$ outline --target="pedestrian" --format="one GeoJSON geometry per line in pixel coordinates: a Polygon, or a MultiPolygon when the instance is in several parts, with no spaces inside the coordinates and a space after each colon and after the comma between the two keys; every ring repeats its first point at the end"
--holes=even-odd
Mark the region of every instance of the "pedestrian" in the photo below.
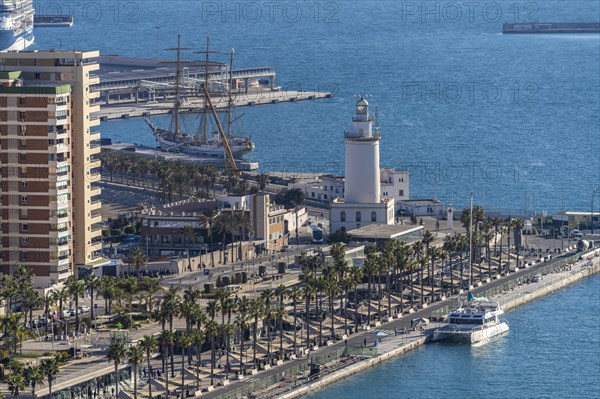
{"type": "Polygon", "coordinates": [[[367,345],[367,340],[365,337],[364,342],[364,346],[366,349],[367,345]]]}
{"type": "Polygon", "coordinates": [[[397,336],[397,329],[398,328],[394,327],[394,335],[397,336]]]}
{"type": "Polygon", "coordinates": [[[347,348],[348,341],[346,340],[348,339],[344,339],[344,343],[347,348]]]}

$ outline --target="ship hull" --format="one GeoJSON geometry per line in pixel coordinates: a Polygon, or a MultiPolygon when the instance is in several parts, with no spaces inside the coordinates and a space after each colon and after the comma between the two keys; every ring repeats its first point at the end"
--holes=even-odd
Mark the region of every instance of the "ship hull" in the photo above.
{"type": "MultiPolygon", "coordinates": [[[[177,143],[166,140],[160,137],[157,137],[160,146],[164,151],[173,152],[179,152],[191,155],[198,156],[221,158],[225,157],[225,148],[221,145],[204,145],[196,146],[187,144],[185,145],[180,145],[177,143]]],[[[230,145],[231,152],[235,158],[242,157],[250,153],[253,149],[253,145],[230,145]]]]}
{"type": "Polygon", "coordinates": [[[450,325],[438,330],[434,332],[432,339],[433,341],[446,340],[456,342],[472,344],[488,340],[492,338],[503,334],[510,330],[509,329],[508,323],[502,322],[497,324],[483,328],[473,329],[459,329],[450,325]]]}
{"type": "Polygon", "coordinates": [[[21,51],[32,45],[34,43],[35,39],[33,32],[33,27],[15,36],[13,29],[4,29],[0,30],[0,51],[21,51]]]}

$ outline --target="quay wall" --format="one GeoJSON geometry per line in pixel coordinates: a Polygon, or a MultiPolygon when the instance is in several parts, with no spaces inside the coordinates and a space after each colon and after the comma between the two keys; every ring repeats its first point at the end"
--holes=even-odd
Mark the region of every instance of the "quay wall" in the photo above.
{"type": "Polygon", "coordinates": [[[425,344],[429,337],[424,336],[383,354],[352,365],[314,381],[314,382],[304,385],[295,390],[279,396],[278,399],[291,399],[303,396],[357,373],[377,365],[392,358],[403,354],[425,344]]]}
{"type": "MultiPolygon", "coordinates": [[[[382,363],[385,361],[406,353],[423,345],[431,339],[431,334],[418,338],[380,355],[352,365],[337,371],[311,383],[301,386],[296,389],[279,396],[278,399],[292,399],[301,397],[364,370],[382,363]]],[[[600,248],[592,252],[594,258],[588,258],[592,265],[574,272],[570,275],[563,278],[551,284],[541,286],[532,291],[519,296],[503,303],[502,308],[506,311],[528,303],[539,298],[575,283],[600,271],[600,248]]]]}
{"type": "Polygon", "coordinates": [[[518,307],[527,303],[575,283],[586,277],[588,277],[600,271],[600,262],[595,262],[592,266],[575,272],[570,276],[563,278],[556,282],[545,286],[540,287],[534,291],[527,293],[512,300],[506,302],[502,305],[502,309],[505,311],[518,307]]]}

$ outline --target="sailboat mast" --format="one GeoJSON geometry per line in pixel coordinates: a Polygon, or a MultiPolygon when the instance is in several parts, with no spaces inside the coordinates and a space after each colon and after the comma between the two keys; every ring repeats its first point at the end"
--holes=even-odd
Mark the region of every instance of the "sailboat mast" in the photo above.
{"type": "MultiPolygon", "coordinates": [[[[204,85],[208,92],[208,84],[209,80],[208,76],[209,70],[209,50],[210,36],[207,36],[206,41],[206,45],[205,68],[205,80],[204,85]]],[[[207,131],[208,125],[207,127],[208,117],[208,100],[206,97],[205,102],[205,108],[203,126],[203,141],[205,145],[207,142],[207,131]]]]}
{"type": "Polygon", "coordinates": [[[181,35],[182,34],[178,33],[177,59],[176,62],[176,70],[175,105],[174,111],[175,125],[175,135],[177,136],[179,133],[179,116],[180,100],[179,96],[180,76],[180,62],[181,40],[181,35]]]}
{"type": "Polygon", "coordinates": [[[232,134],[232,110],[233,106],[232,91],[232,85],[233,81],[232,77],[233,65],[234,56],[235,52],[234,49],[231,49],[230,54],[229,74],[228,91],[228,117],[227,136],[230,138],[232,134]]]}

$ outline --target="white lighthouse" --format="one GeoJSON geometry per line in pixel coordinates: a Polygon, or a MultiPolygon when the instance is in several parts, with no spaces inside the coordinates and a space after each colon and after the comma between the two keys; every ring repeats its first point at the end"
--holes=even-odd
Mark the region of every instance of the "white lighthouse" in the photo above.
{"type": "Polygon", "coordinates": [[[373,130],[373,121],[369,111],[369,103],[362,97],[356,104],[356,111],[352,121],[352,128],[344,134],[346,151],[345,164],[345,201],[349,203],[380,203],[380,190],[379,148],[380,136],[377,129],[373,130]]]}
{"type": "Polygon", "coordinates": [[[369,104],[362,96],[355,106],[355,114],[352,119],[352,127],[344,133],[346,154],[345,155],[345,188],[344,199],[335,199],[331,204],[330,215],[331,231],[344,230],[350,230],[370,224],[394,224],[394,198],[382,199],[381,194],[381,181],[379,153],[379,145],[381,137],[376,126],[373,126],[373,119],[369,111],[369,104]]]}

